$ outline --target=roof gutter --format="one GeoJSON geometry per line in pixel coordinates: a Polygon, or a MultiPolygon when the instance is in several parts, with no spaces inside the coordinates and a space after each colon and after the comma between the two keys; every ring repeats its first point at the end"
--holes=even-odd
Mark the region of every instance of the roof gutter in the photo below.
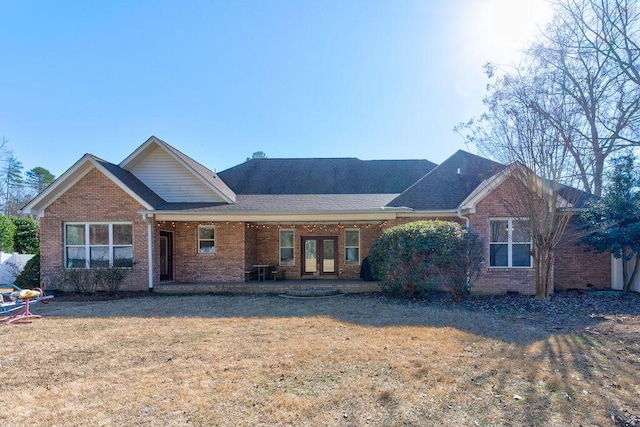
{"type": "Polygon", "coordinates": [[[408,218],[419,217],[428,217],[432,218],[439,217],[455,217],[458,210],[452,209],[450,210],[433,210],[423,211],[425,210],[419,211],[420,210],[403,211],[399,212],[398,217],[408,218]]]}
{"type": "Polygon", "coordinates": [[[316,222],[335,221],[347,221],[368,220],[372,221],[381,220],[391,220],[396,219],[399,213],[409,212],[404,209],[390,209],[382,208],[377,211],[370,210],[337,212],[333,211],[276,212],[258,212],[254,211],[242,212],[203,212],[173,211],[140,211],[141,214],[150,214],[154,216],[156,221],[248,221],[252,222],[259,221],[263,222],[267,221],[276,222],[280,221],[289,222],[312,221],[316,222]]]}

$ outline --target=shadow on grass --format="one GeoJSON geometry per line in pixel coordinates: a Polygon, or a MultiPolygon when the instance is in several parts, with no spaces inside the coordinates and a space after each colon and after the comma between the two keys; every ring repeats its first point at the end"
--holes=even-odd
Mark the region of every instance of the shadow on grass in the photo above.
{"type": "MultiPolygon", "coordinates": [[[[313,299],[287,299],[272,295],[151,295],[143,297],[100,301],[70,301],[63,298],[36,309],[48,318],[114,319],[149,319],[139,323],[144,327],[170,319],[195,319],[213,332],[217,326],[227,327],[237,320],[238,326],[230,335],[249,330],[260,334],[263,319],[283,319],[264,333],[270,333],[280,327],[287,328],[287,319],[320,318],[376,329],[396,327],[395,335],[414,333],[407,327],[448,328],[472,334],[470,338],[452,333],[460,345],[460,353],[449,355],[446,372],[430,372],[431,377],[444,376],[445,383],[461,384],[466,395],[450,390],[444,400],[447,406],[443,411],[454,411],[458,408],[474,415],[480,425],[606,425],[613,414],[640,414],[637,397],[640,392],[640,296],[636,294],[616,296],[598,296],[575,292],[555,294],[549,301],[541,302],[532,297],[512,295],[470,298],[462,303],[454,303],[446,296],[435,294],[431,301],[407,301],[388,299],[379,295],[348,295],[337,298],[313,299]],[[242,329],[249,322],[253,328],[242,329]]],[[[425,362],[406,375],[420,383],[427,381],[420,375],[437,345],[423,339],[404,342],[403,357],[410,356],[425,362]]],[[[336,325],[331,322],[292,322],[292,327],[300,331],[303,341],[305,331],[328,328],[321,333],[335,334],[336,325]]],[[[389,353],[389,366],[405,362],[389,353]]],[[[431,339],[446,339],[447,334],[425,334],[431,339]]],[[[180,330],[175,331],[179,339],[185,338],[180,330]]]]}
{"type": "Polygon", "coordinates": [[[565,292],[554,295],[549,301],[538,301],[534,297],[518,295],[484,296],[473,296],[460,303],[452,302],[449,296],[436,294],[430,301],[410,301],[390,299],[378,294],[360,295],[354,294],[331,298],[288,299],[275,295],[176,295],[156,294],[118,299],[77,301],[62,298],[37,308],[37,313],[50,316],[100,318],[123,317],[164,318],[194,317],[206,319],[227,318],[278,318],[327,316],[343,322],[376,327],[405,326],[448,327],[508,343],[527,344],[546,339],[553,335],[572,333],[593,327],[611,316],[629,315],[640,316],[640,296],[636,294],[613,296],[598,296],[575,292],[565,292]]]}

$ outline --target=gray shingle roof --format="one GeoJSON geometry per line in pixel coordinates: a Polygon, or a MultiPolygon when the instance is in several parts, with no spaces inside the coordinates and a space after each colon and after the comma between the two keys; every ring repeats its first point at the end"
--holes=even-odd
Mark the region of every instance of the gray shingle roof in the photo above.
{"type": "Polygon", "coordinates": [[[374,211],[382,210],[385,205],[398,194],[307,194],[305,195],[238,195],[235,204],[215,203],[164,203],[156,208],[160,211],[180,211],[196,213],[215,212],[270,212],[293,213],[316,212],[335,212],[374,211]]]}
{"type": "Polygon", "coordinates": [[[483,181],[503,169],[505,165],[493,161],[467,152],[459,150],[441,164],[432,170],[387,205],[397,207],[408,207],[418,210],[449,210],[456,209],[465,198],[483,181]]]}
{"type": "Polygon", "coordinates": [[[384,194],[400,193],[437,166],[428,160],[375,160],[365,161],[354,158],[312,158],[310,159],[252,159],[217,174],[237,194],[384,194]]]}

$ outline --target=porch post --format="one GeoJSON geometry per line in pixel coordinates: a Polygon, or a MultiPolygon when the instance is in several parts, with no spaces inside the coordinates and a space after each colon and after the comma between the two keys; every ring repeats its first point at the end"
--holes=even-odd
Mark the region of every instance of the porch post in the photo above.
{"type": "Polygon", "coordinates": [[[144,212],[143,217],[147,224],[147,228],[148,260],[148,286],[149,292],[152,292],[154,287],[153,280],[154,275],[153,272],[153,229],[154,231],[153,225],[152,216],[144,212]]]}

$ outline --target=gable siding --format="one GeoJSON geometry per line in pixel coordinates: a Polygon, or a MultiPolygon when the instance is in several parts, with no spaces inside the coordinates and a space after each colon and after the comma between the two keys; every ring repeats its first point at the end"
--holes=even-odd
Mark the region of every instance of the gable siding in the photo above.
{"type": "Polygon", "coordinates": [[[167,202],[225,202],[222,198],[216,194],[190,171],[162,149],[157,147],[129,171],[167,202]]]}

